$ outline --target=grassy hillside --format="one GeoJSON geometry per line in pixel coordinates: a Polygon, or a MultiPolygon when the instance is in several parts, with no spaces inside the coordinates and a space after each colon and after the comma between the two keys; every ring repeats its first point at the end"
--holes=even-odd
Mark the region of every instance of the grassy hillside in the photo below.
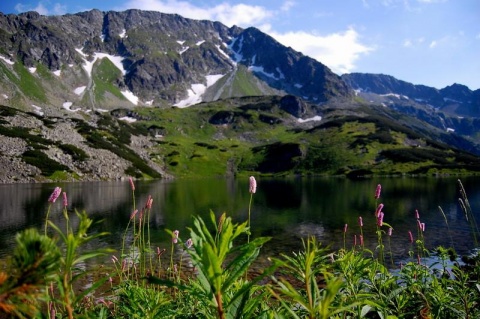
{"type": "Polygon", "coordinates": [[[325,112],[322,121],[302,125],[291,116],[278,108],[278,98],[258,97],[256,104],[246,99],[234,99],[203,104],[185,109],[137,109],[138,114],[146,120],[135,123],[149,130],[152,135],[156,135],[156,145],[151,151],[151,157],[174,175],[180,177],[213,175],[261,173],[265,174],[340,175],[376,175],[476,173],[480,171],[480,163],[477,156],[451,148],[437,141],[435,137],[416,132],[407,126],[392,121],[389,117],[357,110],[355,115],[339,115],[338,110],[325,112]]]}

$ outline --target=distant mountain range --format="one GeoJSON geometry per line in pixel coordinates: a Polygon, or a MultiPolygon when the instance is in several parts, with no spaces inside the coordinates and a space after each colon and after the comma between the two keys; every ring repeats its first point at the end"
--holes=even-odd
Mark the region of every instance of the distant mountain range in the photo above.
{"type": "MultiPolygon", "coordinates": [[[[480,89],[473,91],[459,83],[440,89],[405,82],[388,75],[355,73],[338,76],[320,62],[282,45],[268,35],[255,28],[228,27],[218,22],[187,19],[177,15],[149,11],[131,10],[121,12],[92,10],[87,12],[57,16],[42,16],[35,12],[5,15],[0,12],[0,105],[46,117],[80,119],[97,114],[109,114],[141,121],[142,117],[135,117],[141,107],[158,109],[196,107],[215,101],[236,101],[231,104],[244,105],[235,99],[249,97],[251,105],[266,104],[264,97],[282,97],[281,110],[300,121],[305,118],[326,118],[354,116],[360,118],[366,114],[365,106],[375,113],[423,134],[437,138],[452,147],[480,155],[480,89]]],[[[208,120],[211,125],[227,125],[235,123],[236,112],[225,111],[208,120]]],[[[269,119],[276,123],[287,123],[276,117],[269,119]]]]}

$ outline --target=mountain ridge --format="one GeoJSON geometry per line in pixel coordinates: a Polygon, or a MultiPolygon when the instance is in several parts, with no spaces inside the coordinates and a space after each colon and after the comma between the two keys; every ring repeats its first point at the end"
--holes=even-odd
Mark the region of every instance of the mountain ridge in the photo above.
{"type": "Polygon", "coordinates": [[[282,45],[270,36],[255,28],[228,27],[218,22],[188,19],[175,15],[151,11],[129,10],[120,12],[92,10],[81,13],[50,17],[31,12],[18,15],[0,15],[0,134],[6,145],[0,152],[0,160],[8,172],[3,181],[120,179],[130,175],[139,178],[162,178],[190,173],[194,175],[283,174],[345,175],[356,176],[381,174],[385,175],[475,173],[480,171],[475,162],[480,154],[480,91],[456,84],[440,89],[409,83],[384,74],[353,73],[338,76],[320,62],[282,45]]]}

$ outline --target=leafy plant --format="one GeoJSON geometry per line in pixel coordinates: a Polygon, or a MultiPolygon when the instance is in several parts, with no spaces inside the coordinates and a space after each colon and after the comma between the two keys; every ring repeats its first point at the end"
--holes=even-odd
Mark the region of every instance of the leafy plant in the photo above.
{"type": "Polygon", "coordinates": [[[68,219],[68,214],[63,214],[67,219],[67,228],[65,232],[52,222],[48,221],[49,226],[53,228],[59,236],[62,242],[65,246],[65,252],[60,261],[60,268],[59,273],[56,279],[58,291],[60,296],[59,302],[69,319],[73,319],[74,315],[75,309],[82,309],[79,306],[84,297],[102,285],[108,278],[104,278],[97,281],[89,288],[77,295],[74,289],[74,284],[81,278],[88,273],[86,269],[81,269],[80,265],[87,260],[101,256],[112,252],[113,250],[107,248],[94,250],[81,253],[80,248],[95,239],[106,235],[108,233],[99,233],[92,235],[87,234],[89,229],[93,223],[93,220],[89,218],[85,212],[80,213],[76,212],[78,219],[78,227],[76,232],[69,226],[68,219]]]}
{"type": "Polygon", "coordinates": [[[39,234],[37,230],[33,229],[29,229],[17,234],[15,240],[17,245],[15,247],[8,272],[0,272],[0,316],[1,314],[23,318],[33,318],[39,314],[42,306],[42,301],[46,300],[47,296],[45,287],[53,280],[60,266],[60,251],[56,245],[55,241],[46,236],[39,234]]]}
{"type": "MultiPolygon", "coordinates": [[[[261,300],[260,295],[254,295],[254,285],[274,271],[276,264],[264,270],[262,274],[247,281],[238,281],[246,275],[250,266],[256,259],[263,244],[267,242],[269,238],[261,237],[235,247],[233,245],[234,240],[248,231],[247,222],[240,224],[234,224],[230,217],[226,217],[225,213],[221,215],[217,224],[214,213],[210,212],[211,227],[213,225],[213,235],[205,222],[199,217],[194,217],[194,227],[190,230],[193,248],[188,251],[194,267],[197,272],[196,279],[191,286],[172,285],[190,293],[195,294],[198,299],[204,300],[207,313],[220,319],[231,318],[236,318],[243,314],[247,318],[251,317],[261,300]]],[[[167,282],[158,278],[150,277],[150,283],[166,284],[167,282]]]]}
{"type": "Polygon", "coordinates": [[[314,237],[310,237],[304,245],[304,251],[299,253],[294,253],[293,257],[285,255],[281,255],[285,260],[282,266],[286,274],[294,278],[298,283],[299,288],[295,286],[285,278],[275,279],[277,286],[269,289],[275,298],[279,300],[292,318],[328,318],[338,315],[354,305],[341,306],[335,303],[335,299],[344,287],[344,281],[341,277],[335,276],[329,269],[327,265],[332,255],[327,254],[327,250],[321,247],[314,237]],[[294,308],[291,303],[296,305],[294,308]]]}

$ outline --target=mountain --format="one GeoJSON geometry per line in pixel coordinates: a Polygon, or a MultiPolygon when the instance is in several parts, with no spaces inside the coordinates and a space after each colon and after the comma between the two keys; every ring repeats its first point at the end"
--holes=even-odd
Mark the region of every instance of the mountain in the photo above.
{"type": "Polygon", "coordinates": [[[43,16],[33,11],[17,15],[0,15],[0,63],[2,94],[0,102],[29,110],[34,105],[52,112],[50,105],[57,109],[64,108],[69,111],[79,109],[110,109],[118,107],[177,105],[183,107],[202,102],[237,96],[251,95],[292,94],[300,96],[311,101],[323,102],[332,97],[352,96],[352,91],[340,78],[319,62],[280,44],[271,37],[254,28],[243,29],[236,27],[229,28],[218,22],[187,19],[178,15],[136,10],[130,10],[122,12],[92,10],[87,12],[57,16],[43,16]]]}
{"type": "Polygon", "coordinates": [[[360,96],[369,101],[384,105],[405,114],[413,116],[431,124],[438,128],[470,137],[476,140],[480,138],[478,134],[480,130],[480,89],[473,91],[466,86],[456,83],[441,90],[423,85],[415,85],[395,78],[389,75],[361,73],[342,74],[342,79],[360,96]]]}
{"type": "Polygon", "coordinates": [[[190,176],[227,176],[247,174],[286,175],[342,175],[353,176],[423,174],[427,175],[473,173],[480,172],[479,117],[480,93],[458,84],[439,90],[398,80],[391,76],[355,73],[338,76],[320,62],[284,46],[256,28],[227,27],[217,22],[187,19],[178,15],[136,10],[120,12],[91,10],[87,12],[57,16],[44,16],[31,12],[15,15],[0,14],[0,142],[0,182],[22,182],[64,180],[102,180],[121,179],[131,176],[138,178],[163,178],[190,176]]]}

